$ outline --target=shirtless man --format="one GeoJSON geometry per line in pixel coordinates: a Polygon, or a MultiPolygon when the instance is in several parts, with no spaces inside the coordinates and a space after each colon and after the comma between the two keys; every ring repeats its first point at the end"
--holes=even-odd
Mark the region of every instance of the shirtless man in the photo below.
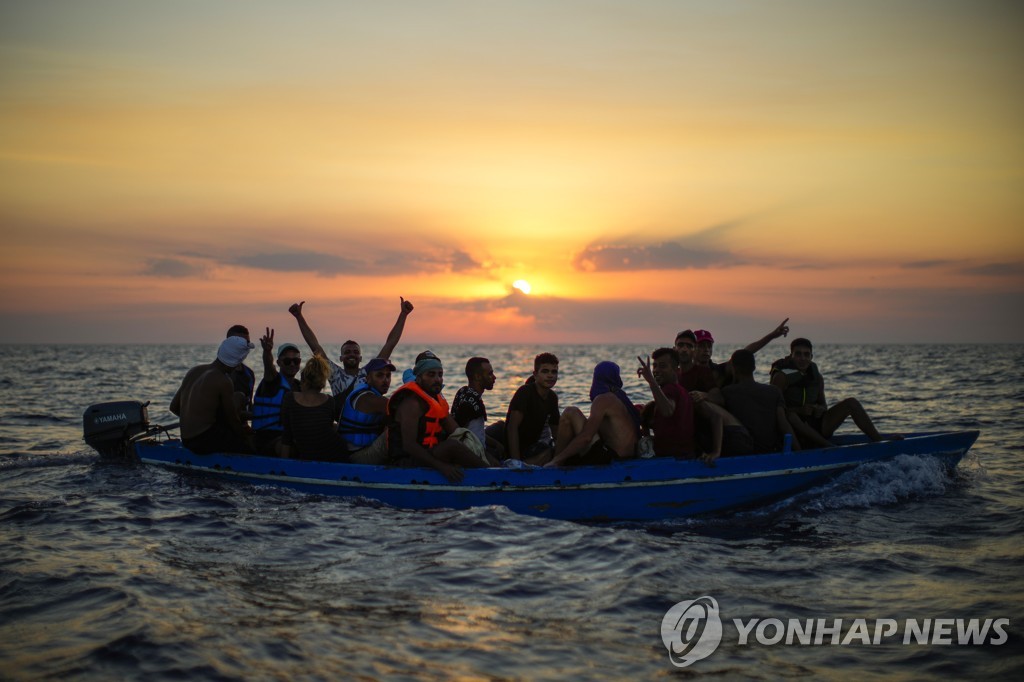
{"type": "Polygon", "coordinates": [[[241,337],[232,336],[225,339],[219,347],[216,360],[211,363],[197,366],[188,371],[170,405],[170,411],[180,418],[180,431],[183,445],[196,454],[207,454],[219,452],[252,452],[252,447],[236,401],[234,387],[229,375],[244,359],[254,346],[241,337]]]}
{"type": "Polygon", "coordinates": [[[591,402],[590,416],[585,418],[579,408],[572,406],[565,409],[560,420],[554,457],[544,465],[548,467],[567,465],[597,465],[634,457],[639,436],[640,418],[639,414],[623,390],[619,365],[605,360],[596,366],[590,392],[591,402]]]}
{"type": "MultiPolygon", "coordinates": [[[[326,353],[304,317],[302,309],[305,301],[290,305],[289,311],[296,319],[302,336],[314,355],[319,355],[327,359],[331,369],[329,384],[340,410],[344,400],[353,389],[358,381],[365,381],[366,373],[362,366],[362,358],[360,345],[351,339],[342,344],[339,359],[341,365],[334,363],[326,353]]],[[[401,338],[408,315],[413,311],[413,304],[401,297],[400,313],[382,348],[375,357],[388,360],[401,338]]]]}
{"type": "Polygon", "coordinates": [[[771,383],[782,391],[790,424],[804,446],[832,447],[831,437],[847,417],[852,417],[857,427],[874,442],[887,439],[876,428],[859,401],[854,398],[847,398],[830,407],[826,403],[823,377],[813,360],[812,343],[807,338],[797,338],[792,341],[790,355],[774,362],[771,371],[771,383]]]}
{"type": "Polygon", "coordinates": [[[484,462],[457,439],[446,438],[459,427],[450,414],[448,403],[441,394],[443,383],[443,366],[437,358],[425,357],[414,366],[415,380],[405,384],[394,392],[387,405],[389,454],[394,461],[410,457],[416,465],[434,468],[452,483],[459,483],[464,475],[461,467],[475,468],[485,466],[484,462]]]}

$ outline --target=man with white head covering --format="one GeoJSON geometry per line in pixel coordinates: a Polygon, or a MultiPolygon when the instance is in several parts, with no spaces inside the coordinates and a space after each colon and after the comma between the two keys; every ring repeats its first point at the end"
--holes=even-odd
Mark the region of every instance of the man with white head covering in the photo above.
{"type": "Polygon", "coordinates": [[[236,393],[229,374],[240,365],[254,345],[242,337],[230,336],[221,343],[215,360],[211,363],[197,366],[188,371],[170,405],[170,411],[180,417],[180,431],[183,445],[196,454],[207,454],[219,452],[252,452],[252,447],[246,426],[240,417],[244,406],[244,397],[236,393]]]}
{"type": "MultiPolygon", "coordinates": [[[[233,369],[229,375],[234,387],[234,392],[244,395],[244,419],[250,419],[253,408],[253,398],[256,381],[254,371],[243,362],[233,369]]],[[[226,337],[241,337],[247,342],[251,342],[250,333],[246,326],[239,324],[234,324],[227,330],[226,337]]]]}

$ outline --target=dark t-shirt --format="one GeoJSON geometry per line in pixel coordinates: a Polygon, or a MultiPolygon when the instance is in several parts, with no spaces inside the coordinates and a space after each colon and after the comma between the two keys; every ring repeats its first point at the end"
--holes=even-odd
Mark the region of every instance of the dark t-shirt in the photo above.
{"type": "Polygon", "coordinates": [[[726,409],[736,417],[748,430],[753,440],[756,452],[770,452],[780,450],[782,445],[782,435],[779,430],[777,420],[777,408],[785,405],[781,391],[775,386],[760,383],[740,382],[722,388],[726,409]]]}
{"type": "Polygon", "coordinates": [[[451,407],[453,417],[458,425],[462,427],[467,427],[469,423],[476,419],[481,418],[486,422],[486,410],[481,395],[470,386],[464,386],[459,389],[454,398],[451,407]]]}
{"type": "Polygon", "coordinates": [[[549,391],[546,398],[542,398],[538,392],[535,384],[531,382],[520,387],[514,395],[509,405],[506,422],[513,411],[520,411],[523,415],[523,419],[519,426],[519,442],[521,449],[525,452],[539,439],[543,431],[545,424],[550,424],[553,433],[559,421],[558,395],[553,391],[549,391]]]}
{"type": "Polygon", "coordinates": [[[708,367],[701,365],[693,365],[689,370],[685,371],[680,370],[679,375],[679,384],[688,391],[697,391],[706,392],[718,387],[713,373],[708,367]]]}
{"type": "Polygon", "coordinates": [[[693,452],[694,417],[692,400],[687,391],[679,383],[671,383],[660,386],[668,399],[675,401],[676,407],[671,416],[660,416],[655,406],[652,422],[655,455],[661,457],[691,457],[693,452]]]}

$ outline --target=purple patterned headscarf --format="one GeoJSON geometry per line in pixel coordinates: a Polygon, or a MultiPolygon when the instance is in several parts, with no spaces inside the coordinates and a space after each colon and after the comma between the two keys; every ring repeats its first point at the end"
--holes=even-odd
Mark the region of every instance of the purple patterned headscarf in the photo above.
{"type": "Polygon", "coordinates": [[[620,367],[616,363],[609,361],[604,361],[595,366],[592,384],[590,390],[590,398],[592,402],[600,394],[611,392],[624,404],[635,425],[639,430],[640,422],[640,417],[632,402],[622,389],[623,383],[621,377],[620,367]]]}

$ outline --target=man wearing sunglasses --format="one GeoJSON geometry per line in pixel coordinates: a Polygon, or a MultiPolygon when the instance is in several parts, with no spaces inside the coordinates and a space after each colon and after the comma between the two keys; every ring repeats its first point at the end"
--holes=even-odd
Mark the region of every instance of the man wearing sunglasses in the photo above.
{"type": "Polygon", "coordinates": [[[274,344],[274,329],[267,328],[266,333],[260,340],[263,351],[264,375],[254,395],[252,425],[254,433],[254,443],[257,453],[268,456],[281,456],[281,438],[284,432],[281,420],[281,407],[284,396],[289,392],[299,390],[300,384],[296,378],[301,364],[301,352],[295,344],[285,343],[278,347],[276,367],[273,354],[274,344]]]}

